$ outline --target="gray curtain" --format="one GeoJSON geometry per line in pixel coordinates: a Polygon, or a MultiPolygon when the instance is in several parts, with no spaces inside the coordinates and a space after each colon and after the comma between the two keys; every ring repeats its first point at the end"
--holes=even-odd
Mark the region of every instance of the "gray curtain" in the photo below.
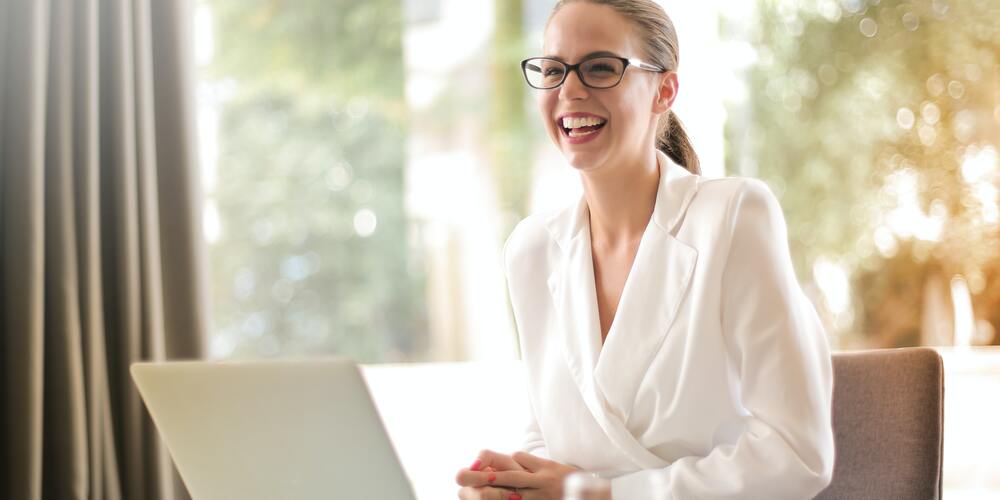
{"type": "Polygon", "coordinates": [[[0,336],[0,498],[23,500],[48,499],[172,499],[186,496],[128,375],[130,362],[203,356],[207,327],[206,264],[200,236],[200,208],[193,103],[191,0],[0,0],[0,336]]]}

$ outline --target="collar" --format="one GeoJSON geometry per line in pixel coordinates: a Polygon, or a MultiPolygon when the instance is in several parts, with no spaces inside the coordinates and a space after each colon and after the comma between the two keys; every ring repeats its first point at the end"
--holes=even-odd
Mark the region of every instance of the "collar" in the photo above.
{"type": "MultiPolygon", "coordinates": [[[[691,173],[683,167],[677,164],[661,151],[657,150],[656,154],[660,177],[651,222],[657,224],[665,233],[672,234],[682,220],[688,206],[697,190],[699,176],[691,173]]],[[[580,200],[552,214],[546,221],[546,226],[553,238],[564,251],[569,249],[573,240],[585,230],[589,230],[589,220],[587,216],[587,205],[585,196],[581,196],[580,200]]]]}

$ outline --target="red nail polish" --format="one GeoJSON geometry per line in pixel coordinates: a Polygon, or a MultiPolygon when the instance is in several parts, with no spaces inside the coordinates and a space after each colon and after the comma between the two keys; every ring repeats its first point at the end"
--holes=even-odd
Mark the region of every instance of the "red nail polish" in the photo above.
{"type": "Polygon", "coordinates": [[[478,459],[473,462],[473,463],[470,468],[470,470],[474,471],[478,471],[481,465],[481,461],[478,459]]]}
{"type": "Polygon", "coordinates": [[[490,473],[488,476],[488,483],[492,484],[493,483],[494,483],[496,479],[496,475],[494,473],[490,473]]]}
{"type": "Polygon", "coordinates": [[[521,500],[521,496],[519,494],[515,493],[511,493],[508,497],[508,500],[521,500]]]}

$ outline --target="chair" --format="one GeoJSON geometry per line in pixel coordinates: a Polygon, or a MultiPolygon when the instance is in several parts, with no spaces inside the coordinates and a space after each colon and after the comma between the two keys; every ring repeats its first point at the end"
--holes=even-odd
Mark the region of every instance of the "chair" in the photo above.
{"type": "Polygon", "coordinates": [[[833,356],[834,385],[833,406],[833,420],[836,454],[832,483],[815,498],[819,500],[901,499],[912,500],[940,500],[942,496],[942,457],[944,404],[943,365],[939,353],[928,347],[837,353],[833,356]]]}

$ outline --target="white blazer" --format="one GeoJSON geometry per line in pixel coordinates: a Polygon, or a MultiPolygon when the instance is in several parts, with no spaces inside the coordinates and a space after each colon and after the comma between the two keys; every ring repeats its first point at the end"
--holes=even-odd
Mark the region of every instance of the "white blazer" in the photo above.
{"type": "Polygon", "coordinates": [[[588,212],[585,200],[555,213],[531,215],[515,228],[504,247],[505,270],[525,366],[533,418],[527,433],[525,451],[611,477],[615,500],[809,499],[824,489],[832,477],[834,446],[831,417],[832,371],[828,342],[818,317],[796,280],[789,254],[785,223],[778,201],[762,181],[745,178],[702,179],[658,153],[660,180],[652,217],[642,237],[607,339],[602,347],[592,261],[588,212]]]}

